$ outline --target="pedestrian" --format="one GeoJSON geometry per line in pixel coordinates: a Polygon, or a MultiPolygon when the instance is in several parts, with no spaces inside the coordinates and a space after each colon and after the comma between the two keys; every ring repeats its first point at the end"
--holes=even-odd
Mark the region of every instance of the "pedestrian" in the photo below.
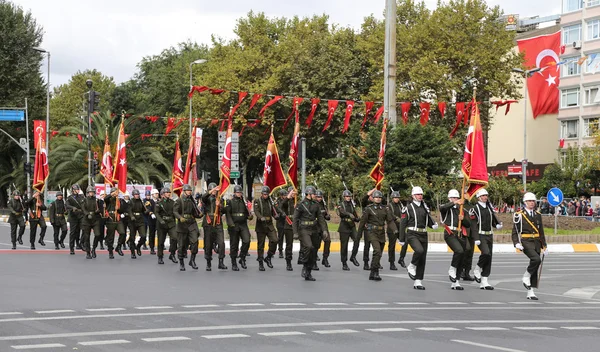
{"type": "Polygon", "coordinates": [[[66,237],[68,228],[67,227],[67,223],[65,217],[67,213],[66,207],[62,192],[56,192],[56,200],[51,203],[48,213],[49,218],[51,225],[53,228],[53,237],[55,246],[55,250],[59,250],[59,246],[65,249],[64,240],[66,237]]]}
{"type": "Polygon", "coordinates": [[[222,215],[225,214],[225,204],[221,205],[222,200],[218,195],[220,187],[213,183],[209,183],[207,191],[202,197],[202,203],[205,214],[203,221],[204,237],[204,257],[206,260],[206,271],[211,271],[211,266],[213,250],[215,246],[219,261],[218,268],[224,270],[228,269],[224,263],[225,253],[224,234],[222,220],[222,215]]]}
{"type": "Polygon", "coordinates": [[[68,213],[69,231],[69,240],[70,256],[75,254],[74,249],[82,249],[80,240],[81,232],[81,228],[83,220],[83,215],[81,207],[84,199],[85,198],[78,184],[74,184],[71,188],[71,194],[67,197],[66,208],[68,213]]]}
{"type": "Polygon", "coordinates": [[[180,267],[180,271],[186,271],[184,260],[189,247],[191,251],[190,261],[189,264],[193,269],[198,270],[195,260],[198,250],[199,229],[195,220],[203,216],[192,196],[192,187],[186,183],[183,187],[181,196],[175,202],[173,213],[177,220],[178,256],[180,267]]]}
{"type": "Polygon", "coordinates": [[[164,264],[163,256],[164,254],[165,242],[167,234],[169,235],[170,246],[169,250],[170,254],[169,258],[173,263],[177,264],[176,253],[178,240],[177,236],[176,223],[174,212],[175,201],[171,200],[171,190],[166,187],[161,190],[161,199],[157,202],[155,204],[153,213],[155,214],[157,222],[158,243],[157,247],[158,251],[158,264],[164,264]]]}
{"type": "MultiPolygon", "coordinates": [[[[318,259],[318,251],[323,243],[323,256],[322,265],[327,268],[331,267],[328,260],[330,253],[331,239],[324,239],[321,231],[319,235],[321,239],[319,245],[316,249],[316,256],[318,259]]],[[[315,194],[315,199],[319,206],[321,210],[323,216],[326,221],[330,221],[331,219],[328,211],[327,206],[323,198],[323,191],[318,189],[315,194]]],[[[315,261],[315,265],[312,270],[319,270],[319,269],[315,261]]]]}
{"type": "Polygon", "coordinates": [[[8,202],[8,208],[10,212],[8,221],[10,225],[12,248],[14,251],[16,248],[16,243],[23,244],[22,237],[25,231],[25,227],[24,214],[26,211],[26,207],[21,198],[20,192],[18,190],[14,190],[12,194],[13,198],[8,202]],[[18,237],[17,234],[17,227],[18,229],[18,237]]]}
{"type": "Polygon", "coordinates": [[[250,243],[250,232],[248,226],[248,220],[252,220],[253,216],[248,209],[247,204],[243,197],[243,188],[239,185],[234,185],[234,194],[231,200],[227,201],[225,207],[225,212],[229,236],[230,238],[230,256],[232,267],[232,271],[239,271],[239,267],[237,265],[237,257],[240,256],[239,263],[243,269],[247,269],[246,260],[246,255],[249,249],[250,243]],[[240,239],[242,243],[240,251],[240,239]]]}
{"type": "Polygon", "coordinates": [[[86,190],[86,196],[81,204],[81,210],[83,215],[82,226],[82,247],[86,254],[86,259],[91,259],[96,258],[96,254],[95,250],[97,245],[97,239],[100,235],[99,219],[101,215],[101,211],[100,205],[96,196],[95,188],[89,185],[86,190]],[[93,249],[90,242],[90,237],[93,229],[94,236],[93,249]]]}
{"type": "Polygon", "coordinates": [[[433,229],[438,229],[437,223],[431,218],[430,211],[423,199],[423,191],[421,187],[416,186],[411,189],[412,201],[406,207],[405,211],[402,215],[401,219],[400,234],[399,238],[401,245],[408,243],[414,251],[411,262],[407,267],[408,276],[414,281],[413,288],[419,290],[426,290],[422,283],[424,276],[428,244],[427,226],[433,229]]]}
{"type": "Polygon", "coordinates": [[[285,243],[285,249],[286,271],[293,271],[291,263],[293,256],[293,240],[294,236],[293,229],[293,218],[296,200],[296,189],[293,187],[289,187],[288,190],[282,189],[285,193],[285,197],[278,199],[279,203],[274,204],[280,213],[280,218],[284,219],[283,235],[285,243]]]}
{"type": "Polygon", "coordinates": [[[123,256],[122,247],[124,245],[126,236],[126,229],[123,222],[124,215],[123,214],[123,210],[121,206],[121,201],[118,197],[119,193],[119,189],[116,187],[112,187],[109,192],[111,192],[104,197],[106,233],[105,238],[109,254],[109,259],[114,259],[113,249],[114,249],[115,232],[119,234],[116,251],[119,256],[123,256]]]}
{"type": "Polygon", "coordinates": [[[448,198],[449,202],[440,206],[441,221],[445,228],[444,235],[444,239],[453,252],[451,264],[448,272],[451,283],[451,289],[456,290],[465,290],[460,284],[460,271],[463,266],[463,262],[464,254],[470,244],[466,238],[468,234],[466,231],[470,224],[465,208],[460,211],[463,204],[464,200],[460,198],[459,192],[455,189],[451,189],[448,194],[448,198]]]}
{"type": "Polygon", "coordinates": [[[515,247],[523,252],[530,260],[529,264],[523,276],[522,281],[524,286],[527,290],[527,299],[532,300],[538,300],[534,292],[534,288],[538,288],[539,269],[542,261],[540,255],[543,251],[544,256],[548,255],[547,245],[545,237],[541,214],[535,211],[536,196],[533,193],[529,192],[524,194],[523,201],[526,204],[524,210],[514,215],[513,220],[514,224],[512,232],[512,239],[515,247]]]}
{"type": "Polygon", "coordinates": [[[261,196],[254,200],[253,207],[257,219],[256,224],[256,231],[258,244],[257,249],[258,253],[259,271],[265,271],[263,262],[266,263],[269,268],[273,268],[272,259],[276,251],[277,245],[277,234],[272,220],[273,218],[277,219],[279,217],[279,213],[275,207],[270,197],[271,189],[267,186],[263,186],[261,190],[261,196]],[[266,237],[269,239],[269,245],[267,255],[268,256],[264,257],[264,250],[266,237]]]}
{"type": "MultiPolygon", "coordinates": [[[[400,201],[400,195],[398,191],[393,191],[391,194],[392,202],[388,205],[389,209],[392,214],[394,218],[394,223],[397,229],[401,228],[400,227],[400,223],[401,217],[404,207],[400,201]]],[[[395,248],[398,241],[398,234],[389,227],[387,232],[389,241],[388,246],[388,258],[390,265],[390,270],[394,271],[398,270],[395,264],[395,248]]]]}
{"type": "MultiPolygon", "coordinates": [[[[356,223],[360,221],[352,197],[352,193],[348,190],[344,190],[341,197],[343,198],[338,207],[338,211],[340,216],[340,222],[338,230],[341,243],[341,255],[342,269],[346,271],[350,270],[347,264],[348,254],[348,247],[349,239],[352,239],[354,244],[358,248],[356,244],[360,242],[356,227],[356,223]]],[[[357,268],[360,264],[356,259],[356,253],[352,251],[350,260],[357,268]]]]}

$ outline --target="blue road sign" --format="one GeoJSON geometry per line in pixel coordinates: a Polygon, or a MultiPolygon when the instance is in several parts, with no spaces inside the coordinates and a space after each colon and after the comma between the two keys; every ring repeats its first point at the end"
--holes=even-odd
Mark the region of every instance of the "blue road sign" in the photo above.
{"type": "Polygon", "coordinates": [[[0,121],[24,121],[25,114],[24,110],[0,110],[0,121]]]}
{"type": "Polygon", "coordinates": [[[551,206],[556,206],[562,203],[564,196],[563,197],[563,192],[558,188],[553,188],[548,191],[547,196],[548,201],[551,206]]]}

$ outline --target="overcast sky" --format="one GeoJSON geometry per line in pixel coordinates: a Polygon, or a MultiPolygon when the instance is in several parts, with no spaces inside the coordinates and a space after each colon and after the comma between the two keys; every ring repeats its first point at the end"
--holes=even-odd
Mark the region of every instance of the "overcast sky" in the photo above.
{"type": "MultiPolygon", "coordinates": [[[[30,11],[44,29],[43,48],[51,52],[51,86],[66,83],[77,70],[98,69],[104,74],[113,77],[117,83],[128,80],[136,71],[136,64],[145,56],[158,54],[164,49],[187,40],[208,44],[212,34],[228,39],[232,38],[235,21],[250,11],[263,12],[272,17],[309,16],[315,14],[328,14],[332,23],[359,28],[364,17],[372,14],[382,19],[386,0],[306,0],[300,1],[278,0],[228,0],[224,1],[206,0],[171,1],[157,0],[12,0],[17,4],[30,11]]],[[[561,0],[487,0],[490,5],[500,4],[506,14],[519,14],[521,18],[526,17],[560,14],[561,0]]],[[[432,9],[438,0],[425,0],[426,4],[432,9]]]]}

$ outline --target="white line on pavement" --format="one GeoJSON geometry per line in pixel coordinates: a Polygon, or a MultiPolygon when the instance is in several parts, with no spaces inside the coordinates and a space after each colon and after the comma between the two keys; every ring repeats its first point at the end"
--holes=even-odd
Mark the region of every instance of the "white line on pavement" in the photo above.
{"type": "Polygon", "coordinates": [[[127,310],[124,308],[89,308],[91,309],[86,309],[86,311],[93,312],[113,311],[122,311],[127,310]]]}
{"type": "Polygon", "coordinates": [[[329,305],[336,306],[344,306],[348,305],[347,303],[335,302],[321,302],[319,303],[314,303],[314,305],[321,306],[325,306],[329,305]]]}
{"type": "Polygon", "coordinates": [[[126,340],[104,340],[102,341],[91,341],[79,342],[78,344],[85,346],[95,346],[104,345],[121,344],[130,343],[130,341],[126,340]]]}
{"type": "Polygon", "coordinates": [[[260,306],[264,306],[264,304],[260,303],[236,303],[234,304],[227,304],[228,306],[237,307],[245,307],[260,306]]]}
{"type": "Polygon", "coordinates": [[[140,339],[146,342],[160,342],[177,341],[181,341],[190,340],[192,339],[187,337],[181,336],[177,336],[173,337],[166,337],[146,338],[140,339]]]}
{"type": "Polygon", "coordinates": [[[402,328],[374,328],[370,329],[365,329],[366,331],[375,332],[401,332],[410,331],[410,329],[402,328]]]}
{"type": "Polygon", "coordinates": [[[515,302],[509,302],[510,304],[521,305],[538,305],[543,304],[539,302],[529,301],[517,301],[515,302]]]}
{"type": "Polygon", "coordinates": [[[533,330],[554,330],[557,328],[538,326],[528,326],[524,327],[512,327],[515,329],[528,331],[533,330]]]}
{"type": "Polygon", "coordinates": [[[468,303],[463,302],[433,302],[434,304],[443,305],[464,305],[468,303]]]}
{"type": "Polygon", "coordinates": [[[73,310],[49,310],[47,311],[35,311],[35,313],[42,314],[47,314],[64,313],[69,313],[76,312],[73,310]]]}
{"type": "Polygon", "coordinates": [[[505,302],[489,302],[485,301],[487,302],[472,302],[472,304],[481,305],[502,305],[507,303],[505,302]]]}
{"type": "Polygon", "coordinates": [[[145,310],[162,309],[171,309],[174,307],[170,306],[142,306],[140,307],[133,307],[136,309],[141,310],[145,310]]]}
{"type": "Polygon", "coordinates": [[[599,327],[583,326],[574,326],[570,327],[561,327],[562,329],[573,330],[598,330],[600,329],[599,327]]]}
{"type": "Polygon", "coordinates": [[[202,335],[201,337],[208,339],[218,339],[235,338],[250,337],[249,335],[241,334],[219,334],[217,335],[202,335]]]}
{"type": "Polygon", "coordinates": [[[394,304],[401,305],[426,305],[429,303],[423,302],[394,302],[394,304]]]}
{"type": "Polygon", "coordinates": [[[202,305],[184,305],[181,307],[186,308],[210,308],[219,307],[219,305],[213,304],[206,304],[202,305]]]}
{"type": "Polygon", "coordinates": [[[572,304],[580,304],[579,302],[565,301],[548,301],[544,303],[553,304],[561,305],[572,304]]]}
{"type": "MultiPolygon", "coordinates": [[[[597,268],[577,268],[559,269],[550,269],[552,268],[546,270],[553,271],[597,271],[597,268]]],[[[591,274],[586,274],[589,275],[591,274]]]]}
{"type": "Polygon", "coordinates": [[[357,330],[347,329],[339,329],[337,330],[317,330],[313,331],[314,333],[321,334],[334,334],[351,333],[355,333],[359,332],[357,330]]]}
{"type": "Polygon", "coordinates": [[[367,306],[383,305],[387,305],[389,303],[379,302],[358,302],[360,303],[355,303],[353,304],[367,306]]]}
{"type": "Polygon", "coordinates": [[[24,313],[18,312],[0,312],[0,316],[3,315],[21,315],[24,313]]]}
{"type": "Polygon", "coordinates": [[[427,331],[457,331],[461,329],[450,327],[419,327],[421,328],[417,328],[418,330],[427,331]]]}
{"type": "Polygon", "coordinates": [[[497,350],[509,352],[524,352],[526,351],[514,349],[497,346],[486,344],[478,343],[470,341],[460,340],[451,340],[451,341],[464,344],[480,347],[497,350]]]}
{"type": "Polygon", "coordinates": [[[510,329],[499,327],[466,327],[466,329],[477,331],[497,331],[508,330],[510,329]]]}
{"type": "Polygon", "coordinates": [[[17,345],[11,346],[12,348],[17,350],[32,349],[54,348],[56,348],[66,347],[65,345],[57,343],[49,343],[47,344],[43,344],[23,345],[17,345]]]}
{"type": "Polygon", "coordinates": [[[303,303],[271,303],[271,305],[276,306],[304,306],[307,304],[303,303]]]}
{"type": "Polygon", "coordinates": [[[297,331],[283,331],[281,332],[270,332],[258,333],[258,335],[269,337],[288,336],[294,336],[301,335],[305,335],[305,333],[297,331]]]}

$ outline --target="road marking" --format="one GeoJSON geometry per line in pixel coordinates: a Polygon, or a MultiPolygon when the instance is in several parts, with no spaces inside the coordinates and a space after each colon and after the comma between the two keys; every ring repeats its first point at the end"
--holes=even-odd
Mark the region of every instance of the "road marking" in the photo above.
{"type": "Polygon", "coordinates": [[[428,305],[428,303],[424,302],[393,302],[394,304],[401,305],[428,305]]]}
{"type": "Polygon", "coordinates": [[[237,307],[245,307],[260,306],[264,306],[264,304],[260,303],[236,303],[234,304],[228,304],[228,306],[237,307]]]}
{"type": "Polygon", "coordinates": [[[79,345],[88,346],[111,345],[114,344],[121,344],[130,343],[130,341],[126,340],[105,340],[101,341],[92,341],[80,342],[78,343],[79,345]]]}
{"type": "Polygon", "coordinates": [[[0,315],[21,315],[24,313],[18,312],[0,312],[0,315]]]}
{"type": "Polygon", "coordinates": [[[600,293],[600,286],[589,286],[587,287],[574,288],[564,293],[565,296],[570,296],[578,298],[586,299],[590,299],[594,297],[599,291],[600,293]]]}
{"type": "Polygon", "coordinates": [[[201,337],[208,339],[220,339],[235,338],[250,337],[249,335],[241,334],[219,334],[217,335],[202,335],[201,337]]]}
{"type": "Polygon", "coordinates": [[[561,305],[572,304],[581,304],[578,302],[562,301],[548,301],[544,303],[553,304],[561,305]]]}
{"type": "Polygon", "coordinates": [[[497,331],[508,330],[510,329],[499,327],[466,327],[466,329],[477,331],[497,331]]]}
{"type": "Polygon", "coordinates": [[[546,270],[555,271],[597,271],[597,268],[579,268],[561,269],[552,269],[550,268],[546,270]]]}
{"type": "Polygon", "coordinates": [[[583,326],[575,326],[571,327],[561,327],[562,329],[573,330],[598,330],[600,329],[599,327],[583,326]]]}
{"type": "Polygon", "coordinates": [[[304,306],[307,304],[303,303],[271,303],[271,305],[276,306],[304,306]]]}
{"type": "Polygon", "coordinates": [[[47,314],[64,313],[72,313],[76,311],[72,310],[49,310],[47,311],[35,311],[35,313],[42,314],[47,314]]]}
{"type": "Polygon", "coordinates": [[[48,344],[43,344],[23,345],[17,345],[11,346],[12,348],[17,350],[32,349],[54,348],[56,348],[66,347],[65,345],[57,343],[50,343],[48,344]]]}
{"type": "Polygon", "coordinates": [[[181,336],[177,336],[173,337],[166,337],[146,338],[140,339],[146,342],[160,342],[175,341],[179,341],[190,340],[192,339],[187,337],[181,336]]]}
{"type": "Polygon", "coordinates": [[[281,332],[270,332],[258,333],[258,335],[269,337],[288,336],[294,336],[301,335],[305,335],[305,333],[297,331],[283,331],[281,332]]]}
{"type": "Polygon", "coordinates": [[[509,352],[524,352],[526,351],[514,349],[497,346],[487,344],[483,344],[469,341],[461,340],[452,340],[450,341],[455,342],[474,346],[491,349],[509,352]]]}
{"type": "Polygon", "coordinates": [[[539,327],[533,326],[529,326],[525,327],[512,327],[515,329],[528,331],[531,330],[554,330],[557,328],[538,326],[539,327]]]}
{"type": "Polygon", "coordinates": [[[516,302],[509,302],[510,304],[523,305],[537,305],[541,304],[540,302],[528,301],[520,301],[516,302]]]}
{"type": "Polygon", "coordinates": [[[141,307],[133,307],[136,309],[141,310],[145,310],[162,309],[171,309],[174,307],[170,306],[143,306],[141,307]]]}
{"type": "Polygon", "coordinates": [[[463,302],[433,302],[434,304],[443,305],[464,305],[468,303],[463,302]]]}
{"type": "Polygon", "coordinates": [[[457,331],[461,329],[450,327],[420,327],[422,328],[417,328],[418,330],[427,331],[457,331]]]}
{"type": "Polygon", "coordinates": [[[370,329],[365,329],[366,331],[375,332],[401,332],[410,331],[410,329],[402,328],[374,328],[370,329]]]}
{"type": "Polygon", "coordinates": [[[582,303],[589,304],[600,304],[600,301],[587,301],[585,302],[582,303]]]}
{"type": "Polygon", "coordinates": [[[91,309],[86,309],[86,311],[95,312],[112,311],[122,311],[127,310],[124,308],[89,308],[91,309]]]}
{"type": "Polygon", "coordinates": [[[321,334],[336,334],[351,333],[355,333],[359,332],[357,330],[347,329],[339,329],[337,330],[317,330],[313,331],[314,333],[321,334]]]}
{"type": "Polygon", "coordinates": [[[335,302],[322,302],[320,303],[314,303],[315,305],[320,306],[325,306],[329,305],[338,306],[344,306],[348,305],[347,303],[335,302]]]}
{"type": "Polygon", "coordinates": [[[387,305],[389,303],[379,302],[358,302],[353,304],[367,306],[383,305],[387,305]]]}
{"type": "Polygon", "coordinates": [[[219,307],[219,305],[213,304],[206,304],[202,305],[184,305],[181,307],[186,308],[210,308],[219,307]]]}
{"type": "Polygon", "coordinates": [[[472,302],[472,304],[481,305],[502,305],[507,303],[505,302],[472,302]]]}

